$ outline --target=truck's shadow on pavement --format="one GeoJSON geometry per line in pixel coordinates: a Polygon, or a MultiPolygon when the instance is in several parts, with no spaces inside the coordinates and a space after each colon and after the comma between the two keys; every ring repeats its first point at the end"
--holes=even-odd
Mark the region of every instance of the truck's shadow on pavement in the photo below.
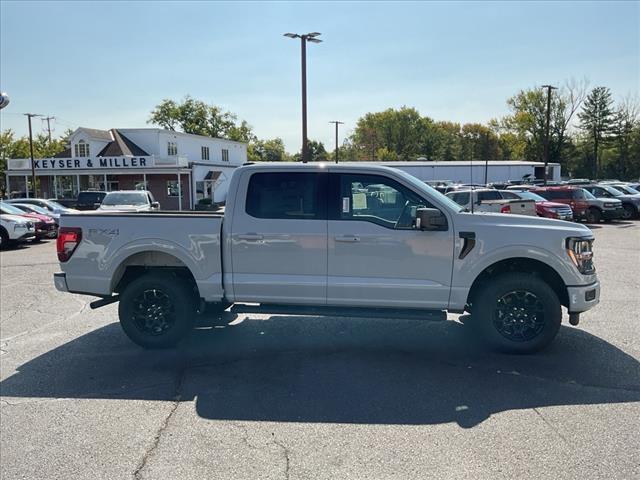
{"type": "MultiPolygon", "coordinates": [[[[640,401],[640,362],[612,345],[579,329],[563,327],[554,344],[547,351],[531,356],[502,355],[485,351],[463,324],[454,322],[435,323],[401,320],[336,319],[280,316],[264,321],[249,318],[234,325],[217,325],[199,329],[177,350],[160,352],[145,351],[128,342],[118,324],[109,324],[21,365],[17,373],[0,383],[0,394],[5,397],[96,398],[195,401],[197,413],[205,419],[386,424],[437,424],[451,421],[470,428],[501,411],[559,405],[621,403],[640,401]]],[[[234,319],[226,313],[226,323],[234,319]]]]}

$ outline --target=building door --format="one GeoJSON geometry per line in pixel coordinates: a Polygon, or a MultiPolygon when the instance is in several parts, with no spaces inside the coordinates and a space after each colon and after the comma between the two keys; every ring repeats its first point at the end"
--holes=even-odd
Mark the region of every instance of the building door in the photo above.
{"type": "Polygon", "coordinates": [[[247,186],[237,191],[237,202],[234,206],[231,229],[231,253],[233,296],[235,301],[282,303],[324,304],[326,300],[327,256],[326,173],[287,172],[252,173],[247,186]]]}
{"type": "Polygon", "coordinates": [[[446,231],[423,231],[415,228],[416,210],[421,207],[436,208],[414,191],[394,180],[385,176],[366,174],[330,174],[329,199],[327,304],[332,305],[345,305],[383,307],[440,308],[448,304],[452,271],[453,229],[450,225],[446,231]]]}

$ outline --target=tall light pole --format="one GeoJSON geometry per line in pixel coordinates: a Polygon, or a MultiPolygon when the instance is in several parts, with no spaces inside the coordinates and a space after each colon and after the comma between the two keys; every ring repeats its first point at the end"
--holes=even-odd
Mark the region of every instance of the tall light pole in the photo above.
{"type": "Polygon", "coordinates": [[[331,121],[328,123],[332,123],[335,124],[335,162],[337,165],[338,161],[339,154],[338,139],[338,129],[340,124],[344,124],[344,122],[338,121],[331,121]]]}
{"type": "Polygon", "coordinates": [[[301,58],[302,80],[302,162],[307,164],[308,158],[307,120],[307,103],[306,80],[306,42],[316,43],[320,43],[323,41],[315,37],[322,35],[318,31],[305,34],[285,33],[284,36],[294,39],[299,38],[301,41],[301,58]]]}
{"type": "MultiPolygon", "coordinates": [[[[33,151],[32,128],[32,123],[31,121],[32,117],[42,116],[38,114],[26,113],[24,115],[28,117],[29,140],[30,152],[31,165],[32,175],[32,185],[35,198],[37,196],[36,179],[35,172],[34,155],[33,151]]],[[[25,185],[26,194],[29,198],[29,190],[28,185],[25,185]]]]}
{"type": "Polygon", "coordinates": [[[551,91],[558,88],[550,85],[543,85],[542,88],[547,88],[547,98],[546,121],[545,133],[544,150],[544,185],[547,185],[548,173],[549,151],[549,141],[550,119],[551,97],[551,91]]]}

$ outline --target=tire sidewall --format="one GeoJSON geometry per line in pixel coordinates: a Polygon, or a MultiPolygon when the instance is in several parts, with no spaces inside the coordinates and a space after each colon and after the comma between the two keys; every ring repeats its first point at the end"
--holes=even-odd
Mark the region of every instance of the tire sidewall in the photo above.
{"type": "Polygon", "coordinates": [[[148,349],[155,349],[173,347],[183,339],[193,329],[196,315],[196,306],[195,297],[188,285],[178,277],[167,274],[147,274],[131,282],[120,296],[119,309],[120,324],[127,336],[136,344],[148,349]],[[156,289],[165,293],[169,298],[173,306],[176,318],[175,323],[171,328],[161,335],[155,336],[145,333],[138,329],[133,320],[134,302],[137,296],[149,289],[156,289]]]}
{"type": "Polygon", "coordinates": [[[591,207],[588,212],[587,219],[589,223],[599,223],[603,217],[599,209],[591,207]]]}
{"type": "Polygon", "coordinates": [[[624,204],[623,206],[624,212],[622,218],[622,219],[627,220],[633,219],[636,216],[636,212],[633,206],[629,204],[624,204]]]}
{"type": "Polygon", "coordinates": [[[561,324],[562,314],[560,302],[554,291],[540,278],[533,274],[515,273],[503,274],[495,279],[490,280],[489,284],[479,292],[474,303],[472,317],[476,317],[474,323],[485,339],[491,346],[501,351],[512,353],[531,353],[544,348],[550,344],[558,333],[561,324]],[[493,321],[494,309],[499,298],[513,290],[522,290],[530,292],[537,296],[544,308],[545,324],[542,332],[532,340],[520,342],[511,341],[498,332],[494,326],[493,321]]]}

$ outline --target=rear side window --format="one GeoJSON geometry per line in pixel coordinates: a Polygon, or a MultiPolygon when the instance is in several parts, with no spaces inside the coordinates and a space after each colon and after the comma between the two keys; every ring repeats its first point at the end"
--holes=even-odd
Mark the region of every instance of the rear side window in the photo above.
{"type": "Polygon", "coordinates": [[[458,204],[462,206],[467,205],[469,201],[469,192],[459,192],[451,195],[451,199],[458,204]]]}
{"type": "Polygon", "coordinates": [[[256,218],[273,219],[306,219],[313,220],[326,219],[326,174],[320,173],[275,172],[273,173],[256,173],[251,176],[248,187],[246,206],[246,213],[256,218]]]}

